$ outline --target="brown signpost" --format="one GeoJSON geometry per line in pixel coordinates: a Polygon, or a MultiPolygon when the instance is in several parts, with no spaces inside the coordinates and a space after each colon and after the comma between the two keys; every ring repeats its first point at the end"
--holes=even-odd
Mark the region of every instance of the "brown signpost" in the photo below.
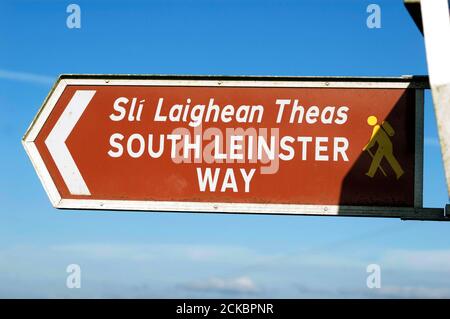
{"type": "Polygon", "coordinates": [[[422,208],[423,108],[423,91],[427,86],[427,79],[411,77],[390,78],[276,77],[137,76],[68,75],[60,77],[23,139],[23,143],[54,206],[58,208],[163,211],[216,212],[395,217],[407,219],[444,219],[443,210],[422,208]]]}

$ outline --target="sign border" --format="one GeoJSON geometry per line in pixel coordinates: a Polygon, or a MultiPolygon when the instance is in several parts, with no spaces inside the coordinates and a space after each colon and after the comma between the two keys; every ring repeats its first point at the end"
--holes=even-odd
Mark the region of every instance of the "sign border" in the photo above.
{"type": "Polygon", "coordinates": [[[87,75],[67,74],[59,77],[27,131],[22,140],[25,149],[42,183],[53,206],[62,209],[111,210],[182,212],[241,213],[250,214],[297,215],[377,217],[390,217],[406,219],[433,220],[446,220],[443,208],[422,208],[423,184],[423,121],[424,105],[423,90],[429,88],[428,78],[424,76],[378,77],[284,77],[262,76],[206,76],[164,75],[87,75]],[[406,88],[415,90],[415,117],[416,121],[415,154],[414,207],[383,207],[361,206],[321,205],[233,203],[211,202],[111,200],[76,199],[63,199],[59,193],[34,142],[58,100],[68,85],[123,85],[127,86],[140,85],[165,86],[265,87],[366,88],[406,88]]]}

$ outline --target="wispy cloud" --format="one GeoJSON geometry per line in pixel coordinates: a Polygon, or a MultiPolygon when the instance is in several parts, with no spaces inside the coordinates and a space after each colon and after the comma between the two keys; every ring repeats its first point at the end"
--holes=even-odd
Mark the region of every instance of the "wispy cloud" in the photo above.
{"type": "Polygon", "coordinates": [[[374,291],[375,295],[377,295],[382,298],[450,298],[450,288],[434,287],[408,286],[387,286],[381,288],[374,291]]]}
{"type": "Polygon", "coordinates": [[[54,77],[23,72],[12,71],[8,70],[0,69],[0,79],[17,81],[34,83],[37,84],[46,84],[46,85],[54,83],[55,79],[54,77]]]}
{"type": "Polygon", "coordinates": [[[358,288],[344,287],[346,286],[336,287],[321,287],[317,288],[300,284],[295,285],[302,297],[307,298],[366,298],[377,299],[381,298],[386,299],[399,299],[422,298],[449,298],[450,294],[450,289],[445,287],[414,286],[410,285],[384,285],[378,289],[358,288]]]}
{"type": "Polygon", "coordinates": [[[413,270],[418,271],[439,272],[450,273],[450,250],[389,250],[384,256],[382,260],[382,264],[392,268],[413,270]]]}
{"type": "Polygon", "coordinates": [[[242,276],[235,278],[216,278],[218,277],[209,278],[204,281],[198,281],[180,285],[182,288],[195,291],[206,292],[232,294],[252,294],[256,293],[260,291],[256,285],[250,277],[246,276],[242,276]]]}
{"type": "Polygon", "coordinates": [[[89,244],[79,244],[55,245],[50,247],[51,250],[56,252],[73,254],[86,257],[92,259],[125,259],[133,261],[151,261],[156,259],[160,260],[162,256],[172,259],[178,258],[195,262],[220,262],[229,258],[233,257],[238,260],[247,257],[251,254],[256,258],[255,254],[244,247],[240,247],[221,245],[220,246],[210,245],[176,244],[120,244],[98,243],[93,243],[89,244]]]}

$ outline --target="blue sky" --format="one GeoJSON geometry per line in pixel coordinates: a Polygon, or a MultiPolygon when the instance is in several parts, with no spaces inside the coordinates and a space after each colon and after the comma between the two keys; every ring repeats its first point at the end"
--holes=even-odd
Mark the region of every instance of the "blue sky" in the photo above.
{"type": "MultiPolygon", "coordinates": [[[[66,24],[68,1],[18,1],[2,0],[0,6],[0,165],[3,169],[0,180],[0,297],[369,297],[450,297],[450,224],[363,218],[152,213],[56,211],[51,205],[20,142],[23,135],[58,75],[65,73],[120,73],[246,75],[309,75],[397,76],[407,74],[427,74],[423,39],[400,0],[378,1],[265,1],[247,0],[75,1],[81,8],[81,29],[67,29],[66,24]],[[366,286],[366,265],[378,263],[382,271],[382,289],[369,290],[366,286]],[[82,289],[66,289],[66,265],[78,263],[82,270],[82,289]],[[382,29],[368,29],[366,7],[371,3],[380,4],[382,29]]],[[[443,207],[448,201],[431,97],[427,91],[425,103],[425,141],[424,204],[428,207],[443,207]]]]}

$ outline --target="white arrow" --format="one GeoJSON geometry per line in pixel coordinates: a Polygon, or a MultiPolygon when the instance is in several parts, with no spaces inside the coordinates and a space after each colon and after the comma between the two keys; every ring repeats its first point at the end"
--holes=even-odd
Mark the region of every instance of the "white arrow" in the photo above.
{"type": "Polygon", "coordinates": [[[76,195],[90,195],[90,192],[65,142],[96,92],[95,90],[77,90],[45,141],[45,143],[67,187],[71,194],[76,195]]]}

